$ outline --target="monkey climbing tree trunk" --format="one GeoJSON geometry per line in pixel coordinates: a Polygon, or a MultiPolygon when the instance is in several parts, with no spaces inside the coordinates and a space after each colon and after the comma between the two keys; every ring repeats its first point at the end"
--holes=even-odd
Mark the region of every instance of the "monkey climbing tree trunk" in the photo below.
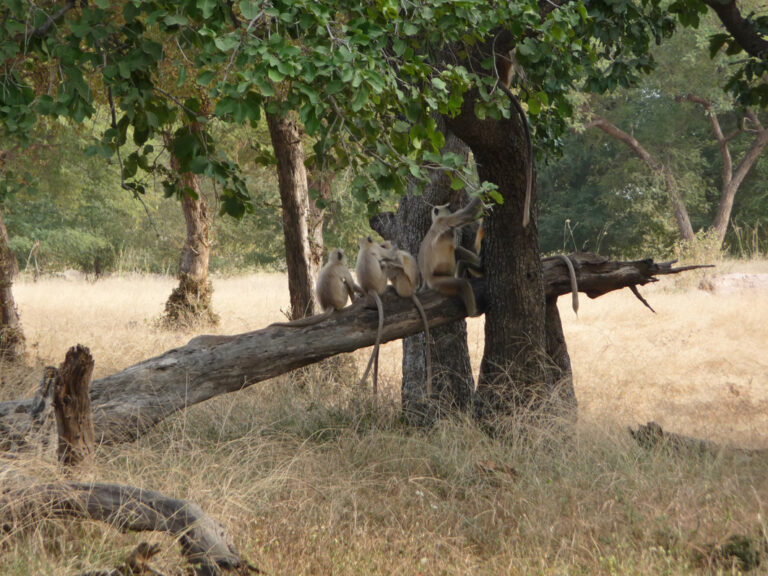
{"type": "MultiPolygon", "coordinates": [[[[178,271],[179,285],[174,289],[165,305],[165,320],[171,325],[212,325],[218,323],[218,316],[213,312],[211,300],[213,289],[208,277],[210,250],[211,221],[207,204],[201,190],[198,175],[188,171],[182,172],[182,163],[174,153],[174,148],[170,136],[166,134],[165,138],[171,152],[171,168],[179,177],[179,185],[182,195],[181,203],[186,225],[186,237],[181,253],[178,271]]],[[[199,133],[199,127],[195,121],[180,131],[179,135],[199,133]]]]}
{"type": "MultiPolygon", "coordinates": [[[[402,404],[404,413],[414,423],[429,423],[439,414],[459,410],[464,410],[469,407],[474,384],[468,349],[466,320],[461,319],[444,326],[431,329],[432,346],[433,386],[433,397],[430,402],[426,402],[426,358],[425,337],[423,332],[403,339],[402,380],[402,404]]],[[[418,254],[420,244],[431,224],[430,206],[452,202],[457,208],[465,194],[451,189],[449,180],[443,172],[435,172],[431,184],[425,188],[420,196],[411,193],[400,199],[397,214],[382,214],[372,219],[371,226],[384,237],[414,255],[418,254]]],[[[446,139],[444,153],[451,152],[468,158],[468,147],[445,129],[446,139]]],[[[437,118],[440,125],[444,124],[442,118],[437,118]]]]}
{"type": "Polygon", "coordinates": [[[479,178],[496,184],[505,202],[496,206],[484,220],[485,234],[483,261],[490,296],[485,316],[485,347],[475,399],[475,413],[482,418],[498,412],[509,412],[522,407],[572,412],[575,407],[575,398],[569,373],[564,380],[549,358],[552,352],[559,356],[558,365],[565,367],[569,365],[558,315],[551,313],[548,321],[543,279],[538,247],[537,212],[536,194],[532,195],[530,224],[522,226],[526,186],[527,146],[523,122],[516,113],[508,119],[494,120],[480,120],[474,115],[475,92],[465,96],[461,115],[448,120],[448,125],[471,149],[477,162],[479,178]]]}
{"type": "Polygon", "coordinates": [[[307,174],[304,162],[305,158],[299,126],[295,120],[286,116],[281,117],[273,114],[266,114],[271,140],[277,161],[279,189],[281,198],[291,309],[291,320],[313,315],[317,308],[314,296],[315,281],[320,262],[313,258],[311,247],[308,221],[309,215],[309,199],[307,174]]]}
{"type": "Polygon", "coordinates": [[[0,212],[0,359],[9,360],[15,360],[24,353],[24,338],[12,291],[12,284],[13,278],[18,269],[16,260],[9,246],[9,239],[2,215],[0,212]]]}

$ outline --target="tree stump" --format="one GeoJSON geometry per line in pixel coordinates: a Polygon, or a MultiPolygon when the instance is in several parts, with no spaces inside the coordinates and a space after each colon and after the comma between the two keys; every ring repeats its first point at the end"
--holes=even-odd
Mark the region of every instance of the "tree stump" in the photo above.
{"type": "Polygon", "coordinates": [[[58,459],[64,466],[73,466],[88,462],[92,459],[94,444],[94,427],[89,390],[94,365],[94,361],[88,348],[78,344],[67,352],[64,362],[60,365],[55,384],[53,405],[56,419],[58,436],[58,459]]]}

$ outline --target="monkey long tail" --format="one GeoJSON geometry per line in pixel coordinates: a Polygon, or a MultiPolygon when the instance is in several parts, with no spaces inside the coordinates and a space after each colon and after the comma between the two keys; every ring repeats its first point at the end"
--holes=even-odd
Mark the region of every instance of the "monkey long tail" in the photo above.
{"type": "Polygon", "coordinates": [[[564,261],[568,269],[571,284],[572,300],[572,307],[575,313],[578,315],[579,304],[578,293],[578,284],[574,267],[569,257],[562,254],[558,254],[557,257],[564,261]]]}
{"type": "Polygon", "coordinates": [[[320,314],[305,318],[303,318],[289,322],[277,322],[270,325],[275,326],[294,328],[306,327],[318,324],[331,316],[335,310],[332,308],[328,308],[320,314]]]}
{"type": "Polygon", "coordinates": [[[373,296],[376,302],[378,313],[378,321],[379,319],[376,341],[364,373],[359,383],[364,384],[372,365],[374,367],[372,379],[373,389],[373,395],[376,396],[378,387],[377,383],[378,375],[378,357],[384,320],[383,305],[379,296],[375,291],[369,291],[368,294],[373,296]]]}
{"type": "Polygon", "coordinates": [[[428,321],[423,306],[414,292],[411,297],[420,314],[424,325],[424,329],[426,346],[426,376],[427,398],[431,400],[432,394],[432,374],[431,343],[428,321]]]}
{"type": "Polygon", "coordinates": [[[523,228],[528,226],[530,219],[531,200],[533,180],[533,164],[534,160],[532,142],[528,120],[526,115],[518,99],[505,84],[501,83],[499,85],[509,98],[519,117],[524,129],[527,146],[526,179],[526,189],[523,218],[522,224],[523,228]]]}

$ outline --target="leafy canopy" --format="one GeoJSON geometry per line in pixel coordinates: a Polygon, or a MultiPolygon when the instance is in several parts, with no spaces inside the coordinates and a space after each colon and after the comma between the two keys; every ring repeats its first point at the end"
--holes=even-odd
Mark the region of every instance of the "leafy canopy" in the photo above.
{"type": "Polygon", "coordinates": [[[445,140],[435,121],[435,114],[456,115],[471,90],[477,118],[499,118],[509,113],[509,102],[495,84],[497,56],[512,52],[525,77],[517,75],[514,88],[527,108],[540,146],[556,150],[572,110],[568,95],[575,86],[599,92],[630,84],[654,64],[648,48],[673,32],[675,23],[658,0],[606,0],[539,4],[533,0],[490,2],[486,0],[422,0],[418,2],[322,0],[235,1],[227,3],[216,0],[95,0],[89,3],[12,0],[0,7],[0,131],[21,138],[41,116],[63,116],[79,122],[94,115],[97,106],[108,106],[113,112],[112,122],[89,152],[111,158],[129,143],[133,150],[121,162],[124,187],[139,195],[145,191],[143,172],[157,170],[159,152],[152,143],[161,132],[176,128],[169,145],[180,160],[180,170],[209,176],[221,185],[222,210],[238,217],[252,208],[239,167],[217,148],[210,129],[212,122],[256,125],[265,109],[270,114],[296,113],[315,143],[315,163],[329,169],[353,168],[355,196],[374,207],[390,192],[403,193],[409,179],[425,179],[431,169],[447,170],[457,188],[469,182],[470,174],[460,158],[439,152],[445,140]],[[200,130],[186,129],[189,124],[199,124],[200,130]]]}

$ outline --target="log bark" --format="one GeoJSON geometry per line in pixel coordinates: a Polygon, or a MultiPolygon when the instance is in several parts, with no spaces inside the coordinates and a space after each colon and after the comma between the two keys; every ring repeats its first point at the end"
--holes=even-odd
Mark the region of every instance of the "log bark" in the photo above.
{"type": "Polygon", "coordinates": [[[53,406],[56,420],[58,436],[58,461],[67,467],[92,462],[94,446],[94,428],[89,391],[94,362],[89,350],[85,346],[77,345],[68,351],[64,361],[59,368],[55,383],[53,406]]]}
{"type": "MultiPolygon", "coordinates": [[[[233,336],[203,336],[193,339],[190,343],[139,363],[113,375],[94,381],[91,386],[91,397],[97,441],[115,442],[132,440],[174,412],[224,393],[232,392],[332,356],[374,345],[378,321],[377,312],[360,300],[319,324],[303,328],[269,326],[261,330],[233,336]]],[[[673,274],[698,267],[673,268],[671,262],[655,263],[651,260],[615,262],[587,254],[574,254],[573,258],[580,289],[593,298],[613,290],[655,282],[658,275],[673,274]]],[[[410,300],[400,298],[390,291],[382,297],[386,319],[381,341],[385,342],[416,334],[422,330],[421,318],[410,300]]],[[[431,328],[445,325],[464,318],[465,310],[461,300],[441,296],[432,290],[419,293],[431,328]]],[[[36,399],[0,403],[0,431],[10,433],[29,428],[36,399]]],[[[545,259],[542,263],[548,299],[570,292],[570,281],[566,266],[561,261],[545,259]]],[[[484,278],[472,281],[480,310],[484,312],[489,294],[484,278]]]]}
{"type": "Polygon", "coordinates": [[[221,569],[242,570],[245,565],[224,527],[214,519],[206,515],[198,505],[192,502],[168,497],[158,492],[131,486],[107,483],[89,483],[67,482],[43,483],[0,465],[0,475],[4,478],[0,495],[0,515],[5,523],[22,524],[27,525],[51,518],[79,518],[106,522],[121,532],[136,531],[163,531],[178,539],[185,557],[194,567],[195,573],[204,576],[221,574],[221,569]]]}

